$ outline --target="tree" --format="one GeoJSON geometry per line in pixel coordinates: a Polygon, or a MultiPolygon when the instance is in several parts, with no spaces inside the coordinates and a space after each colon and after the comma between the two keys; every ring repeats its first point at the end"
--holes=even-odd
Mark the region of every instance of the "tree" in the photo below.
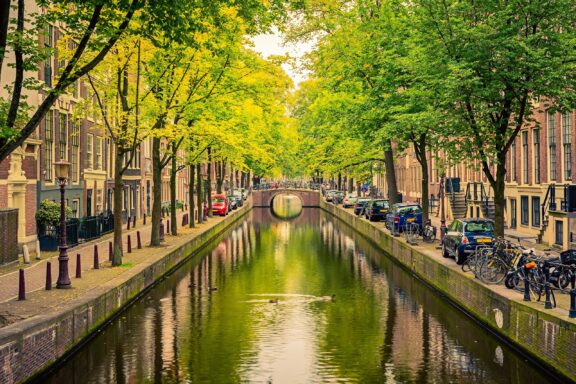
{"type": "Polygon", "coordinates": [[[538,98],[544,108],[566,110],[574,106],[574,88],[576,84],[576,55],[574,34],[576,4],[568,0],[554,1],[544,5],[526,0],[517,0],[510,2],[486,1],[418,0],[411,9],[413,24],[418,35],[416,42],[422,49],[429,69],[428,73],[452,131],[447,132],[442,143],[453,160],[476,159],[482,164],[482,169],[494,192],[495,214],[495,235],[504,235],[504,225],[506,158],[511,146],[521,129],[534,122],[533,115],[538,108],[538,98]]]}

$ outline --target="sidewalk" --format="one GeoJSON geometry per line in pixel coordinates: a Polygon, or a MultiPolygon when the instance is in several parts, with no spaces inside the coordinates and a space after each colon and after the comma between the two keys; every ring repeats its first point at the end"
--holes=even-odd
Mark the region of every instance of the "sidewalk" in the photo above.
{"type": "MultiPolygon", "coordinates": [[[[510,229],[505,229],[505,238],[513,243],[517,243],[521,245],[526,248],[534,248],[536,254],[540,256],[547,255],[551,257],[559,257],[560,255],[559,251],[555,250],[548,245],[544,244],[540,244],[536,242],[536,238],[534,236],[510,229]]],[[[441,221],[439,215],[438,217],[433,214],[429,216],[433,226],[434,226],[438,229],[437,236],[438,240],[440,237],[440,231],[441,221]]],[[[451,222],[447,220],[446,224],[447,228],[451,223],[451,222]]]]}
{"type": "MultiPolygon", "coordinates": [[[[69,273],[73,287],[77,279],[75,278],[77,254],[80,254],[81,259],[82,275],[86,271],[93,270],[94,260],[94,246],[97,245],[98,249],[100,268],[109,265],[109,247],[108,243],[113,240],[113,232],[100,238],[79,245],[68,249],[69,265],[69,273]]],[[[27,295],[33,292],[45,289],[46,278],[47,262],[51,261],[51,272],[53,287],[54,290],[58,275],[58,252],[49,252],[47,257],[28,266],[24,264],[19,265],[25,270],[25,277],[26,291],[27,295]]],[[[137,247],[137,236],[136,232],[140,231],[142,246],[144,249],[149,244],[151,229],[151,217],[147,217],[147,225],[143,226],[143,220],[137,221],[136,227],[126,231],[126,224],[124,224],[123,237],[123,244],[124,256],[128,255],[127,250],[127,235],[131,236],[132,251],[135,252],[137,247]]],[[[0,305],[11,300],[17,299],[18,295],[19,270],[13,270],[0,275],[0,305]]],[[[178,220],[178,232],[182,232],[181,222],[183,214],[188,212],[180,212],[177,214],[178,220]]],[[[163,219],[166,228],[168,217],[163,219]]],[[[166,240],[170,239],[171,235],[165,235],[166,240]]],[[[2,306],[0,309],[0,315],[4,312],[2,306]]]]}

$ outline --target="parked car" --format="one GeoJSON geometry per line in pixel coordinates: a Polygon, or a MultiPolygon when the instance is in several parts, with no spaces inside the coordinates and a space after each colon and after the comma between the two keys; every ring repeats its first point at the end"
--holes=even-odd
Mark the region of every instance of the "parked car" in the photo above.
{"type": "Polygon", "coordinates": [[[212,210],[213,214],[217,214],[218,215],[223,216],[227,215],[230,209],[228,197],[224,194],[216,194],[212,196],[212,210]]]}
{"type": "Polygon", "coordinates": [[[472,252],[479,246],[492,246],[494,239],[494,226],[493,221],[488,219],[471,218],[469,219],[457,219],[452,222],[445,235],[442,244],[442,256],[447,257],[453,256],[456,260],[457,264],[463,264],[466,259],[468,254],[472,252]]]}
{"type": "Polygon", "coordinates": [[[376,221],[385,220],[387,214],[389,210],[389,204],[387,199],[373,199],[368,202],[364,209],[364,216],[370,221],[376,221]]]}
{"type": "Polygon", "coordinates": [[[347,194],[342,203],[344,208],[350,208],[354,206],[358,199],[357,198],[355,194],[347,194]]]}
{"type": "Polygon", "coordinates": [[[415,203],[397,203],[387,212],[385,226],[393,233],[397,233],[402,232],[407,223],[415,223],[422,227],[422,210],[419,204],[415,203]]]}
{"type": "Polygon", "coordinates": [[[243,194],[241,190],[234,190],[233,195],[236,201],[236,203],[238,207],[242,207],[243,205],[244,198],[243,194]]]}
{"type": "Polygon", "coordinates": [[[336,191],[334,190],[330,190],[328,191],[327,191],[325,196],[326,200],[326,202],[333,202],[333,199],[336,191]]]}
{"type": "Polygon", "coordinates": [[[237,201],[234,195],[227,195],[230,207],[230,210],[236,210],[238,207],[237,201]]]}
{"type": "Polygon", "coordinates": [[[370,200],[371,199],[365,198],[358,198],[357,201],[354,206],[354,214],[356,214],[358,216],[362,216],[364,211],[365,206],[367,205],[370,200]]]}
{"type": "Polygon", "coordinates": [[[342,204],[345,196],[344,192],[340,191],[335,191],[333,195],[332,202],[335,204],[342,204]]]}

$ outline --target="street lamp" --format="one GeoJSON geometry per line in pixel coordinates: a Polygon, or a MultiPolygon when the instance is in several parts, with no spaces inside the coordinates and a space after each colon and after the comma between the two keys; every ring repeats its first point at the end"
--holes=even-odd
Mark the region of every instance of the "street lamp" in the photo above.
{"type": "Polygon", "coordinates": [[[66,239],[66,224],[65,201],[65,186],[69,175],[70,163],[64,161],[54,162],[56,178],[60,188],[61,201],[60,204],[60,227],[59,250],[59,255],[58,259],[59,265],[59,273],[57,281],[56,288],[61,289],[66,289],[71,288],[71,282],[69,277],[67,248],[66,239]]]}
{"type": "Polygon", "coordinates": [[[208,176],[205,167],[202,171],[202,177],[204,184],[204,198],[203,205],[204,203],[203,212],[203,221],[207,221],[208,210],[207,201],[207,195],[208,191],[207,184],[208,176]]]}

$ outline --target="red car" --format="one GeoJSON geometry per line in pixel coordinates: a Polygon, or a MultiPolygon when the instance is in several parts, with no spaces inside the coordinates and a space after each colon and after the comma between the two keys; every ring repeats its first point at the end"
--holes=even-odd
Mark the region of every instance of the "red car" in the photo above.
{"type": "Polygon", "coordinates": [[[224,194],[217,194],[212,196],[212,208],[213,214],[217,214],[223,216],[227,215],[229,211],[229,202],[227,196],[224,194]]]}

